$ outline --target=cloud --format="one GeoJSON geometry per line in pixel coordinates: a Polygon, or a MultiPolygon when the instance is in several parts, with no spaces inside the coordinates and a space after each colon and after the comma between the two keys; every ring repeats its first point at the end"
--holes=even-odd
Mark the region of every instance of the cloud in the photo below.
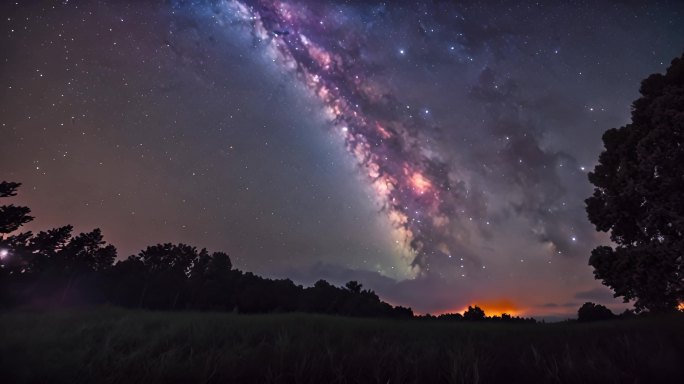
{"type": "Polygon", "coordinates": [[[575,302],[569,302],[565,303],[547,303],[540,305],[536,306],[539,308],[578,308],[582,304],[575,302]]]}
{"type": "Polygon", "coordinates": [[[486,116],[482,121],[484,135],[481,147],[474,149],[470,156],[473,162],[471,168],[480,180],[480,184],[502,199],[491,213],[501,218],[521,217],[528,221],[535,239],[540,243],[549,244],[563,255],[574,256],[586,254],[589,244],[576,244],[574,239],[590,239],[592,229],[587,223],[581,202],[583,190],[577,190],[577,185],[587,185],[585,174],[580,172],[578,162],[574,156],[549,144],[547,138],[554,128],[545,111],[535,107],[544,99],[553,99],[558,104],[562,100],[545,94],[538,95],[535,91],[508,77],[503,70],[496,70],[492,67],[485,67],[480,73],[468,95],[472,104],[483,106],[486,116]]]}
{"type": "Polygon", "coordinates": [[[588,300],[596,302],[611,303],[611,304],[615,302],[615,299],[612,291],[605,287],[598,287],[590,290],[577,292],[574,296],[577,299],[588,300]]]}

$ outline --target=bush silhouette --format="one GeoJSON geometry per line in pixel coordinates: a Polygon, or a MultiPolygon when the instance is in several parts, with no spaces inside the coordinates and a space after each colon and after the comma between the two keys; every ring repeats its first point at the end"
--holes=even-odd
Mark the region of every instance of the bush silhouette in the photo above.
{"type": "Polygon", "coordinates": [[[608,320],[613,318],[616,316],[606,307],[595,303],[587,302],[580,307],[578,311],[578,321],[586,322],[593,321],[608,320]]]}

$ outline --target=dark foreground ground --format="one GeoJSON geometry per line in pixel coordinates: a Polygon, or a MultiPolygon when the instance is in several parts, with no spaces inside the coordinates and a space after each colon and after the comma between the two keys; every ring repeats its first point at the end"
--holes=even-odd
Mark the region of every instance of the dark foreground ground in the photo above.
{"type": "Polygon", "coordinates": [[[111,308],[54,312],[0,312],[0,383],[312,383],[515,383],[520,382],[595,383],[633,383],[682,382],[684,358],[684,322],[680,319],[640,319],[584,324],[481,324],[362,319],[300,314],[266,315],[240,315],[209,313],[178,313],[135,311],[111,308]]]}

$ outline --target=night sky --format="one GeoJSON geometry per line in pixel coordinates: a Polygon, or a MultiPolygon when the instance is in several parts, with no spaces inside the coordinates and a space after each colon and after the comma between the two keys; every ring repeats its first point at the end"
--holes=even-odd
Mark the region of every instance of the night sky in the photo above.
{"type": "Polygon", "coordinates": [[[236,267],[270,277],[289,277],[305,286],[323,278],[338,285],[354,278],[392,304],[410,306],[419,313],[457,311],[476,303],[491,315],[500,312],[548,317],[572,315],[585,300],[602,303],[617,311],[626,307],[594,278],[587,262],[592,247],[609,240],[587,221],[583,203],[593,190],[587,179],[602,148],[602,132],[629,122],[630,103],[638,97],[639,82],[651,73],[662,72],[684,49],[684,5],[679,2],[533,2],[516,5],[512,2],[398,1],[243,1],[201,2],[57,1],[2,3],[0,45],[0,179],[24,183],[13,203],[29,205],[36,219],[25,229],[40,230],[71,223],[78,232],[100,227],[107,241],[117,246],[120,259],[158,242],[181,242],[229,253],[236,267]]]}

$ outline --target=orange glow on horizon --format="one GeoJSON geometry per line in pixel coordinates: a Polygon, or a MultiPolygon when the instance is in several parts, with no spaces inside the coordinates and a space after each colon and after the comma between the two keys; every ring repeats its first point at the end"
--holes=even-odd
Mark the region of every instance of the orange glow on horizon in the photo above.
{"type": "MultiPolygon", "coordinates": [[[[525,311],[508,299],[499,299],[497,300],[476,301],[472,304],[468,304],[473,307],[477,306],[484,311],[486,316],[500,316],[504,313],[513,316],[519,316],[525,311]]],[[[466,305],[463,309],[455,312],[462,314],[469,308],[466,305]]],[[[443,313],[448,313],[452,311],[447,311],[443,313]]]]}

